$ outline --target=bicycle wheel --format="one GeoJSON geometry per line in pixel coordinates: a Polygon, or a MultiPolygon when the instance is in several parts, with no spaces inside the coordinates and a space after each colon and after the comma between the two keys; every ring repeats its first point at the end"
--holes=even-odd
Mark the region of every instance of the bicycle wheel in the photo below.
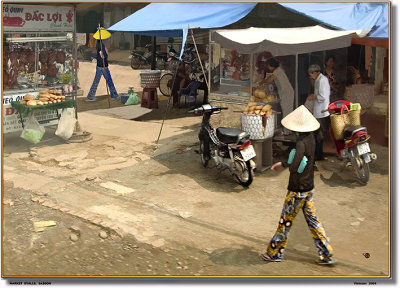
{"type": "Polygon", "coordinates": [[[159,88],[161,93],[165,96],[170,96],[171,94],[172,87],[173,75],[172,73],[165,73],[160,79],[160,83],[159,88]]]}

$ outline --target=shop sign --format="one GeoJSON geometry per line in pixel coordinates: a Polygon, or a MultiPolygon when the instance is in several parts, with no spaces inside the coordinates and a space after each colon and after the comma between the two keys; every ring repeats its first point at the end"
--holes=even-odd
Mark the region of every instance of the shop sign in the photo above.
{"type": "Polygon", "coordinates": [[[37,32],[46,31],[52,31],[57,32],[61,31],[70,32],[74,30],[75,14],[73,7],[59,6],[26,5],[10,4],[3,4],[3,28],[5,32],[9,31],[16,32],[39,31],[37,32]]]}
{"type": "MultiPolygon", "coordinates": [[[[3,134],[11,132],[22,131],[23,129],[21,123],[21,119],[19,116],[18,111],[11,107],[11,101],[19,101],[23,98],[26,93],[21,94],[15,94],[7,96],[3,94],[3,134]]],[[[42,126],[57,125],[59,120],[55,119],[57,116],[56,110],[43,110],[39,109],[35,110],[34,114],[36,118],[42,126]],[[56,120],[50,120],[54,119],[56,120]]],[[[29,92],[36,97],[40,93],[36,92],[29,92]]],[[[28,119],[28,117],[24,117],[23,120],[24,124],[28,119]]]]}

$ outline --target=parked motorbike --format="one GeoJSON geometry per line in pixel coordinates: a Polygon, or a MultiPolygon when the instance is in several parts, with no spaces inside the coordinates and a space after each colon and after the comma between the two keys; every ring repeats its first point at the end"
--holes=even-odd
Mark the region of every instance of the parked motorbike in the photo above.
{"type": "Polygon", "coordinates": [[[231,175],[235,176],[238,181],[242,186],[247,187],[252,183],[254,174],[255,162],[252,160],[256,155],[255,151],[249,138],[249,134],[238,129],[221,127],[217,128],[215,133],[213,128],[210,123],[210,118],[212,114],[220,113],[221,110],[228,109],[224,107],[212,106],[209,104],[205,104],[188,112],[203,116],[201,127],[198,135],[199,141],[199,152],[202,165],[206,168],[211,158],[215,163],[217,168],[221,171],[229,169],[231,175]]]}
{"type": "MultiPolygon", "coordinates": [[[[196,73],[200,70],[197,64],[196,57],[194,50],[195,50],[194,46],[190,46],[186,48],[185,48],[182,56],[182,60],[185,64],[185,69],[187,73],[196,73]]],[[[179,57],[179,53],[177,52],[172,48],[170,48],[168,52],[168,54],[169,70],[174,71],[181,61],[179,57]]]]}
{"type": "MultiPolygon", "coordinates": [[[[355,170],[361,182],[366,183],[368,182],[370,173],[369,164],[372,160],[376,160],[378,156],[374,153],[371,153],[370,147],[368,141],[370,137],[367,132],[367,128],[359,125],[346,125],[344,129],[344,136],[343,140],[339,140],[335,139],[332,127],[330,124],[329,132],[335,144],[337,154],[341,159],[350,163],[355,170]]],[[[344,108],[350,109],[351,102],[343,100],[339,100],[330,104],[327,110],[321,111],[324,112],[328,111],[330,114],[337,113],[343,113],[344,108]]]]}
{"type": "MultiPolygon", "coordinates": [[[[143,51],[139,50],[133,50],[131,51],[131,55],[129,57],[131,60],[131,68],[135,70],[135,69],[139,69],[142,66],[147,65],[151,65],[152,59],[151,44],[148,44],[144,47],[148,49],[148,52],[143,51]]],[[[168,60],[168,56],[167,52],[157,52],[156,50],[156,69],[161,70],[165,69],[168,60]]]]}
{"type": "MultiPolygon", "coordinates": [[[[187,46],[189,47],[185,48],[182,56],[182,60],[186,63],[189,64],[195,61],[196,59],[195,50],[194,46],[187,46]]],[[[179,53],[177,52],[172,48],[170,48],[168,53],[168,57],[172,59],[175,59],[179,61],[179,53]]]]}

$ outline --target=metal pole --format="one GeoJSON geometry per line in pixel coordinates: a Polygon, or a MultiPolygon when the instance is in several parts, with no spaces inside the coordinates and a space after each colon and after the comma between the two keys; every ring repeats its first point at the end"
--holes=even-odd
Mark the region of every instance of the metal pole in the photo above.
{"type": "Polygon", "coordinates": [[[155,70],[156,68],[156,38],[154,35],[152,38],[152,53],[151,70],[155,70]]]}
{"type": "Polygon", "coordinates": [[[254,61],[254,55],[256,54],[252,53],[250,55],[250,99],[252,94],[253,96],[253,77],[254,61]]]}
{"type": "Polygon", "coordinates": [[[192,38],[195,48],[199,61],[199,62],[201,66],[202,72],[204,76],[204,78],[206,82],[207,88],[207,90],[209,86],[207,77],[206,76],[203,65],[202,66],[202,62],[197,48],[197,44],[196,44],[193,32],[193,29],[190,29],[192,38]]]}
{"type": "Polygon", "coordinates": [[[213,65],[212,53],[214,49],[215,45],[212,45],[211,40],[211,31],[210,29],[209,34],[209,67],[208,80],[210,84],[207,88],[208,90],[208,96],[209,98],[211,91],[211,87],[210,89],[211,83],[211,76],[213,65]]]}
{"type": "Polygon", "coordinates": [[[74,68],[73,66],[74,72],[74,76],[75,74],[74,81],[74,87],[75,89],[73,91],[73,100],[75,100],[75,118],[78,119],[77,107],[77,103],[76,98],[77,100],[78,80],[78,75],[77,48],[76,29],[77,29],[76,16],[76,8],[77,4],[74,4],[74,22],[73,41],[73,51],[72,56],[73,54],[73,58],[74,68]]]}
{"type": "Polygon", "coordinates": [[[108,86],[107,80],[107,76],[105,66],[105,55],[102,48],[103,45],[101,37],[101,27],[99,23],[99,37],[101,52],[103,56],[102,59],[103,64],[103,68],[105,79],[107,92],[108,106],[110,109],[110,96],[108,86]]]}
{"type": "MultiPolygon", "coordinates": [[[[179,67],[182,62],[180,61],[176,67],[172,83],[171,91],[169,96],[167,104],[163,118],[162,123],[158,137],[156,141],[156,143],[157,145],[160,138],[163,127],[166,117],[168,109],[170,105],[171,99],[173,98],[172,94],[173,88],[175,84],[176,78],[178,71],[179,67]]],[[[179,95],[178,93],[178,97],[180,97],[179,95]]],[[[179,91],[178,92],[179,94],[179,91]]]]}
{"type": "Polygon", "coordinates": [[[298,92],[299,94],[298,87],[298,70],[299,66],[298,61],[298,55],[296,52],[295,61],[295,108],[299,107],[298,106],[298,92]]]}

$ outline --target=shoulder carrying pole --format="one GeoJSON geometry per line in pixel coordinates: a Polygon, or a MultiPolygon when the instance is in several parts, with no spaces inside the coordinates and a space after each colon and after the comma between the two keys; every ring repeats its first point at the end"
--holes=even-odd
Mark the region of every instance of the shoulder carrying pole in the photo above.
{"type": "Polygon", "coordinates": [[[107,92],[108,107],[110,108],[110,96],[108,86],[107,80],[107,76],[105,66],[105,55],[103,51],[103,45],[101,37],[101,27],[99,23],[99,38],[101,51],[103,58],[102,56],[103,68],[104,73],[106,86],[107,92]]]}

